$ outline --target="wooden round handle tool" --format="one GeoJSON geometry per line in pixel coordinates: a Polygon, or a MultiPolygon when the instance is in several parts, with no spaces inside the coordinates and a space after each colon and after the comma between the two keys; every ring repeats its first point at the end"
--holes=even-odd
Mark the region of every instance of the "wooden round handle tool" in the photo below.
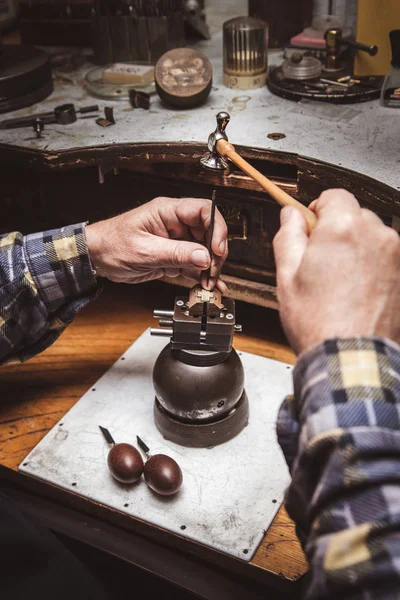
{"type": "Polygon", "coordinates": [[[313,230],[317,222],[316,215],[310,210],[283,190],[253,167],[235,151],[235,147],[224,139],[218,139],[216,146],[217,152],[224,158],[228,158],[242,170],[258,183],[262,187],[282,206],[290,205],[296,208],[302,213],[306,220],[309,233],[313,230]]]}

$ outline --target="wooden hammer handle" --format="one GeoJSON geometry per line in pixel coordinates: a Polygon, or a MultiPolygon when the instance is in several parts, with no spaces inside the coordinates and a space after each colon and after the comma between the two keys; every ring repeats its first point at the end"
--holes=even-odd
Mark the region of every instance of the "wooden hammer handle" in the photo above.
{"type": "Polygon", "coordinates": [[[242,170],[258,183],[262,187],[282,206],[290,205],[296,208],[302,213],[306,220],[309,233],[314,229],[317,221],[316,215],[310,210],[283,190],[253,167],[235,151],[234,146],[225,140],[221,139],[216,143],[216,148],[219,154],[224,158],[228,158],[242,170]]]}

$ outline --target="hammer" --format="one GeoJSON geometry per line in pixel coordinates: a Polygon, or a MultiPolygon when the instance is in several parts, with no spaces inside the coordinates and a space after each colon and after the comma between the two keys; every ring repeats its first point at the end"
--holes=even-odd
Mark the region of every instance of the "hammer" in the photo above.
{"type": "Polygon", "coordinates": [[[235,151],[235,147],[229,143],[228,138],[225,132],[226,127],[230,120],[230,115],[225,112],[219,112],[216,117],[217,121],[217,126],[214,132],[209,135],[208,142],[208,147],[209,153],[201,159],[201,164],[209,169],[220,170],[228,168],[228,159],[231,161],[254,180],[269,193],[271,197],[275,200],[282,206],[290,205],[299,210],[303,215],[307,223],[309,234],[314,228],[317,221],[316,215],[310,210],[283,190],[253,167],[235,151]]]}

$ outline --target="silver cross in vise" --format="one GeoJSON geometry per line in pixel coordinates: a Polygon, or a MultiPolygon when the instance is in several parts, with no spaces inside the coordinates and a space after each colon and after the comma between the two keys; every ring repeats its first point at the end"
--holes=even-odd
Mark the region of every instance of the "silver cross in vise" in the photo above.
{"type": "Polygon", "coordinates": [[[217,126],[214,132],[209,135],[208,142],[208,147],[209,153],[200,160],[201,164],[206,167],[212,169],[222,170],[227,168],[228,164],[225,159],[218,154],[216,147],[217,142],[221,139],[228,141],[228,138],[225,132],[226,127],[230,120],[230,115],[226,112],[219,112],[216,117],[217,122],[217,126]]]}

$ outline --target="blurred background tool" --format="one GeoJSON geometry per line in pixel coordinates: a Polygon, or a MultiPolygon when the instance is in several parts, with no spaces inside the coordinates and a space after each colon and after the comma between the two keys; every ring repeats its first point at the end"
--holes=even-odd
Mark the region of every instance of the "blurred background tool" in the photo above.
{"type": "Polygon", "coordinates": [[[94,13],[91,19],[94,56],[94,63],[102,65],[115,62],[136,61],[146,61],[150,63],[155,61],[168,50],[185,44],[185,36],[182,0],[146,0],[146,2],[135,0],[108,2],[104,0],[95,0],[94,13]]]}
{"type": "Polygon", "coordinates": [[[379,47],[379,51],[376,55],[372,55],[362,52],[355,52],[354,69],[353,73],[355,77],[370,76],[385,76],[389,70],[392,57],[391,46],[389,36],[390,31],[400,29],[400,5],[399,0],[359,0],[357,10],[356,33],[355,32],[356,39],[368,44],[375,44],[379,47]]]}
{"type": "Polygon", "coordinates": [[[249,16],[263,20],[268,24],[269,32],[269,48],[279,48],[288,43],[291,37],[301,31],[305,25],[310,21],[312,12],[312,0],[248,0],[248,12],[249,16]]]}
{"type": "Polygon", "coordinates": [[[323,55],[321,56],[322,49],[304,48],[300,45],[291,51],[282,64],[270,70],[267,84],[270,91],[281,97],[297,101],[304,98],[342,104],[367,101],[379,97],[384,77],[370,76],[357,77],[353,75],[354,65],[354,55],[362,53],[374,57],[380,53],[377,44],[367,44],[345,37],[341,28],[335,27],[326,30],[323,35],[325,46],[323,55]]]}
{"type": "Polygon", "coordinates": [[[211,90],[213,74],[212,64],[205,55],[199,51],[191,48],[177,48],[164,53],[157,62],[155,69],[155,79],[156,91],[164,104],[171,107],[183,109],[192,108],[201,104],[207,99],[211,90]]]}
{"type": "Polygon", "coordinates": [[[224,168],[228,168],[228,159],[232,162],[248,175],[270,194],[270,196],[282,206],[290,205],[300,210],[307,222],[308,227],[310,232],[315,226],[316,222],[316,215],[306,207],[282,189],[252,166],[237,153],[233,145],[229,143],[225,130],[230,118],[228,113],[222,112],[217,114],[216,118],[217,122],[217,127],[215,131],[211,133],[208,139],[208,145],[209,153],[201,159],[201,164],[206,167],[211,169],[220,170],[224,168]]]}
{"type": "Polygon", "coordinates": [[[246,16],[229,19],[223,25],[223,51],[224,85],[231,88],[244,89],[252,89],[264,86],[266,82],[268,61],[268,25],[264,21],[246,16]]]}
{"type": "Polygon", "coordinates": [[[53,90],[52,70],[50,63],[50,55],[39,49],[28,46],[12,45],[2,45],[0,39],[0,113],[11,111],[29,106],[49,96],[53,90]]]}
{"type": "Polygon", "coordinates": [[[76,109],[73,103],[69,103],[57,106],[54,110],[42,113],[38,113],[22,117],[7,119],[0,122],[0,129],[11,129],[30,126],[33,126],[38,119],[44,124],[57,123],[65,125],[77,121],[77,114],[86,114],[99,111],[99,107],[96,105],[87,106],[76,109]]]}
{"type": "Polygon", "coordinates": [[[390,38],[392,50],[392,59],[390,68],[385,78],[381,94],[381,105],[393,108],[400,108],[400,29],[390,31],[390,38]]]}

